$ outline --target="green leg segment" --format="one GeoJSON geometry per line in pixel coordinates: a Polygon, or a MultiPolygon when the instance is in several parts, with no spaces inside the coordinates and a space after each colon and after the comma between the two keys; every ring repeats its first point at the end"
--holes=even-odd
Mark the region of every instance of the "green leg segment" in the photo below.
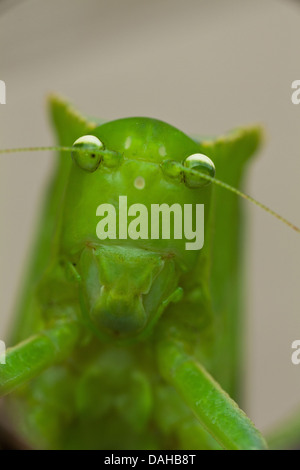
{"type": "Polygon", "coordinates": [[[267,449],[267,445],[264,439],[247,416],[245,414],[212,377],[208,374],[206,370],[184,351],[183,343],[166,339],[158,343],[157,349],[159,366],[163,377],[175,387],[185,402],[190,408],[203,426],[225,450],[263,450],[267,449]]]}
{"type": "Polygon", "coordinates": [[[78,325],[74,322],[59,322],[59,323],[50,328],[7,350],[6,359],[6,364],[0,364],[0,397],[9,393],[29,380],[35,377],[41,372],[50,366],[67,358],[76,344],[79,333],[78,325]]]}

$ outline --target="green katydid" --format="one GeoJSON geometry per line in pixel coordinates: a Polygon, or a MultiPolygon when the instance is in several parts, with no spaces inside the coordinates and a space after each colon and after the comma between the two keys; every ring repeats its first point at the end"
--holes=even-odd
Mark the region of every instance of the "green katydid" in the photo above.
{"type": "MultiPolygon", "coordinates": [[[[128,118],[100,124],[84,118],[62,99],[53,95],[48,102],[59,140],[57,168],[45,205],[30,271],[22,298],[5,365],[0,366],[0,395],[7,395],[7,408],[32,446],[43,448],[162,449],[266,449],[266,442],[250,420],[233,400],[238,400],[239,347],[238,330],[241,305],[238,296],[240,285],[239,241],[241,234],[240,203],[235,194],[251,199],[237,189],[241,183],[246,163],[259,146],[262,134],[259,128],[240,129],[216,139],[195,140],[166,123],[149,118],[128,118]],[[205,242],[202,250],[185,250],[183,239],[116,238],[99,240],[96,234],[97,206],[107,203],[114,207],[119,218],[117,203],[120,195],[126,195],[131,204],[141,203],[150,210],[151,204],[204,204],[205,242]]],[[[278,216],[295,230],[299,229],[278,216]]]]}

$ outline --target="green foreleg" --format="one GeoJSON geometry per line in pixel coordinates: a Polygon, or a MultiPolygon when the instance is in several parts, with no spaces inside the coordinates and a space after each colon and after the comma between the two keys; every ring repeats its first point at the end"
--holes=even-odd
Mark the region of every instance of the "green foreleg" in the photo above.
{"type": "Polygon", "coordinates": [[[171,383],[176,389],[204,427],[224,449],[231,450],[263,450],[267,448],[266,442],[250,420],[245,414],[212,377],[208,374],[206,370],[184,351],[183,345],[179,342],[166,339],[158,344],[158,359],[161,372],[165,379],[171,383]]]}
{"type": "Polygon", "coordinates": [[[76,344],[78,336],[78,325],[74,322],[60,322],[51,328],[31,337],[27,340],[7,350],[6,359],[6,364],[0,365],[0,396],[4,396],[34,377],[50,366],[65,359],[70,353],[76,344]]]}

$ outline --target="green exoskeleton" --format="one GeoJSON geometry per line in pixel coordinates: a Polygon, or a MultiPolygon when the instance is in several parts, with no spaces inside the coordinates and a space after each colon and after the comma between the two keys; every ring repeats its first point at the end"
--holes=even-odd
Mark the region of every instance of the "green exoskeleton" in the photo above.
{"type": "Polygon", "coordinates": [[[56,171],[46,200],[34,253],[5,365],[0,365],[0,395],[9,395],[4,402],[18,429],[32,446],[40,448],[65,449],[87,448],[100,449],[266,449],[265,440],[233,400],[239,400],[239,334],[241,265],[240,260],[241,215],[240,200],[237,195],[213,185],[215,167],[218,179],[238,188],[241,184],[246,164],[259,145],[261,134],[259,128],[241,129],[216,139],[195,140],[168,124],[150,118],[128,118],[100,124],[82,117],[60,98],[52,96],[49,103],[60,146],[56,171]],[[142,236],[142,222],[133,217],[141,212],[141,204],[150,214],[152,205],[204,206],[204,245],[202,249],[186,249],[186,240],[180,237],[142,236]],[[121,196],[126,196],[128,207],[136,207],[126,221],[119,204],[121,196]],[[102,240],[96,228],[101,219],[104,230],[102,240]],[[131,237],[126,236],[133,219],[136,223],[131,237]],[[107,211],[96,213],[99,205],[107,211]]]}

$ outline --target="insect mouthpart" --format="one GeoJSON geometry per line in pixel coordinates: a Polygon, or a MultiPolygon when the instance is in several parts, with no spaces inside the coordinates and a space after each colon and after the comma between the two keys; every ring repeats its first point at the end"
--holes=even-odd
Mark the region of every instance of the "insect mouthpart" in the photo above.
{"type": "Polygon", "coordinates": [[[142,332],[153,319],[157,313],[165,308],[167,299],[177,288],[177,275],[175,271],[173,259],[163,259],[161,254],[147,251],[139,248],[116,246],[102,245],[95,249],[87,247],[83,250],[79,265],[80,272],[82,276],[85,302],[85,312],[94,327],[100,335],[122,338],[137,336],[142,332]]]}
{"type": "Polygon", "coordinates": [[[127,292],[119,292],[115,289],[102,286],[99,297],[92,309],[90,315],[93,322],[102,331],[117,336],[125,336],[135,334],[139,332],[145,327],[147,320],[147,315],[144,308],[141,295],[131,295],[127,292]]]}

